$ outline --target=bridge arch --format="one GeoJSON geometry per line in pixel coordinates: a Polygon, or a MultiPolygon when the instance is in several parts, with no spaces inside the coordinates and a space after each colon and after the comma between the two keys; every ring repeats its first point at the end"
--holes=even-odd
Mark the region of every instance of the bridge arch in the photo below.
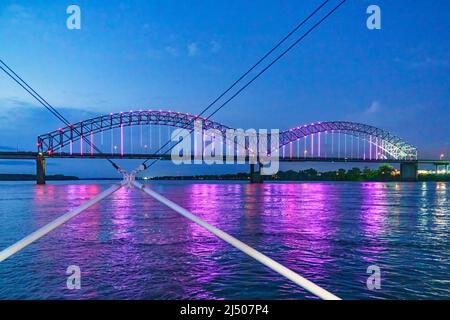
{"type": "Polygon", "coordinates": [[[47,154],[51,154],[58,149],[80,140],[85,136],[122,127],[146,125],[156,125],[169,126],[191,130],[193,129],[195,120],[202,120],[203,130],[214,129],[218,129],[224,134],[229,127],[227,127],[219,123],[194,115],[186,113],[158,110],[147,110],[134,111],[115,113],[100,116],[75,123],[63,128],[39,136],[37,141],[38,151],[47,154]]]}
{"type": "Polygon", "coordinates": [[[378,148],[395,159],[413,160],[417,159],[417,148],[413,146],[397,136],[385,130],[372,126],[360,123],[344,121],[331,121],[329,122],[320,122],[304,125],[287,130],[280,133],[280,146],[285,146],[308,136],[320,135],[322,133],[340,133],[356,137],[364,140],[375,147],[378,148]]]}
{"type": "MultiPolygon", "coordinates": [[[[194,120],[202,120],[204,130],[217,129],[225,135],[227,129],[231,128],[219,123],[198,116],[185,113],[157,110],[134,111],[115,113],[100,116],[82,121],[40,136],[37,143],[38,151],[49,155],[77,141],[81,141],[89,135],[129,126],[152,125],[168,126],[193,130],[194,120]]],[[[281,132],[279,136],[279,144],[281,148],[307,137],[317,136],[320,141],[320,134],[336,133],[353,136],[363,140],[372,145],[378,150],[382,150],[382,155],[388,155],[394,159],[417,160],[417,149],[400,138],[385,130],[372,126],[355,122],[341,121],[331,121],[329,122],[319,122],[297,127],[281,132]]]]}

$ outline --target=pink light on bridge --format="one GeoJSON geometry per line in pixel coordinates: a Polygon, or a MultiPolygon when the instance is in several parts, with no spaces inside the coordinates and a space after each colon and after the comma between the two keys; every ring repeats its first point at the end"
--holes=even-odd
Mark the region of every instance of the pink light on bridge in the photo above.
{"type": "Polygon", "coordinates": [[[123,142],[124,138],[123,129],[123,125],[121,125],[120,128],[120,144],[121,156],[125,155],[124,154],[124,146],[123,142]]]}
{"type": "Polygon", "coordinates": [[[312,134],[311,137],[311,147],[310,145],[311,149],[311,157],[314,157],[314,134],[312,134]]]}
{"type": "Polygon", "coordinates": [[[80,154],[82,157],[83,153],[83,135],[81,135],[80,142],[80,154]]]}
{"type": "Polygon", "coordinates": [[[93,145],[93,133],[91,130],[90,135],[90,153],[92,156],[94,152],[93,145]]]}
{"type": "MultiPolygon", "coordinates": [[[[205,131],[203,131],[202,134],[202,154],[204,158],[205,156],[206,143],[205,138],[205,131]]],[[[197,114],[196,118],[200,117],[197,114]]]]}
{"type": "Polygon", "coordinates": [[[194,131],[194,157],[198,156],[197,155],[197,137],[198,133],[194,131]]]}
{"type": "Polygon", "coordinates": [[[318,136],[318,157],[322,156],[321,155],[321,134],[319,131],[318,136]]]}
{"type": "Polygon", "coordinates": [[[290,143],[290,159],[294,158],[293,157],[293,145],[291,141],[290,143]]]}
{"type": "Polygon", "coordinates": [[[216,149],[215,142],[215,136],[214,134],[211,138],[212,142],[211,140],[212,147],[212,151],[213,149],[212,153],[215,157],[216,153],[216,151],[215,147],[216,149]]]}
{"type": "Polygon", "coordinates": [[[378,158],[379,152],[378,141],[378,137],[376,137],[375,140],[375,159],[378,160],[379,156],[378,158]]]}

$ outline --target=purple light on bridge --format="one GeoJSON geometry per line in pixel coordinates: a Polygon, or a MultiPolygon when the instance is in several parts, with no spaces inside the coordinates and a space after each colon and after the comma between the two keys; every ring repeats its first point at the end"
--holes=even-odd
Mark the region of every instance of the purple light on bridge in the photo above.
{"type": "MultiPolygon", "coordinates": [[[[204,158],[205,156],[206,143],[205,138],[205,131],[202,131],[202,154],[204,158]]],[[[197,118],[199,117],[197,116],[196,116],[197,118]]]]}
{"type": "Polygon", "coordinates": [[[121,156],[125,155],[124,154],[124,146],[123,141],[124,137],[123,132],[123,125],[121,125],[120,128],[120,142],[121,156]]]}
{"type": "Polygon", "coordinates": [[[322,156],[321,155],[321,134],[319,131],[318,136],[318,157],[322,156]]]}
{"type": "Polygon", "coordinates": [[[90,153],[92,156],[94,152],[93,145],[93,133],[91,130],[90,135],[90,153]]]}
{"type": "Polygon", "coordinates": [[[74,154],[73,153],[73,142],[74,141],[70,140],[69,145],[70,151],[70,155],[74,154]]]}
{"type": "Polygon", "coordinates": [[[372,160],[372,136],[370,136],[369,141],[369,160],[372,160]]]}
{"type": "Polygon", "coordinates": [[[198,133],[196,132],[194,132],[194,156],[197,156],[197,137],[198,133]]]}
{"type": "Polygon", "coordinates": [[[291,141],[290,143],[290,159],[294,158],[293,157],[293,145],[291,141]]]}
{"type": "Polygon", "coordinates": [[[83,153],[83,135],[81,135],[80,140],[80,154],[82,157],[83,153]]]}
{"type": "Polygon", "coordinates": [[[334,130],[332,130],[331,133],[331,155],[334,156],[334,130]]]}
{"type": "Polygon", "coordinates": [[[311,149],[311,157],[315,156],[314,155],[314,134],[311,134],[311,147],[310,145],[311,149]]]}
{"type": "Polygon", "coordinates": [[[303,154],[306,159],[307,149],[307,137],[305,136],[303,140],[303,154]]]}

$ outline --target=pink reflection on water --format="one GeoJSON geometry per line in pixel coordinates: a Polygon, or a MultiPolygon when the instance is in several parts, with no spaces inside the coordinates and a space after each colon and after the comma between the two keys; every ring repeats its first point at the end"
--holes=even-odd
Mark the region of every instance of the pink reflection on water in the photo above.
{"type": "MultiPolygon", "coordinates": [[[[186,254],[191,255],[202,261],[202,268],[193,270],[192,276],[196,280],[188,286],[184,286],[185,290],[190,296],[194,296],[199,299],[221,299],[204,288],[209,284],[214,283],[223,273],[223,268],[214,257],[219,257],[231,249],[227,244],[209,232],[194,223],[187,222],[186,230],[191,240],[187,242],[185,248],[186,254]]],[[[223,204],[223,189],[228,187],[232,188],[241,187],[237,185],[231,185],[227,186],[214,184],[193,184],[188,187],[187,197],[189,202],[187,206],[192,213],[214,226],[221,228],[221,219],[227,219],[225,206],[223,204]]],[[[223,230],[229,232],[231,230],[223,230]]]]}
{"type": "Polygon", "coordinates": [[[364,183],[362,186],[362,196],[361,213],[360,218],[363,232],[366,237],[378,237],[384,234],[386,226],[388,215],[389,214],[387,206],[388,201],[387,196],[388,191],[385,183],[364,183]]]}
{"type": "Polygon", "coordinates": [[[360,249],[363,254],[362,259],[369,263],[377,263],[380,254],[386,250],[386,245],[382,242],[388,226],[388,220],[390,212],[388,210],[388,205],[389,201],[387,198],[388,189],[386,183],[365,183],[361,186],[362,190],[362,199],[360,215],[359,219],[363,237],[368,243],[360,249]]]}
{"type": "Polygon", "coordinates": [[[59,216],[69,211],[95,196],[100,192],[98,185],[79,185],[75,184],[71,185],[55,185],[49,184],[44,186],[35,186],[34,189],[33,205],[43,209],[49,209],[45,215],[39,215],[38,218],[44,220],[39,222],[49,222],[49,218],[56,216],[59,216]],[[60,205],[61,203],[65,205],[57,209],[54,205],[60,205]]]}
{"type": "Polygon", "coordinates": [[[119,239],[130,240],[135,237],[131,229],[134,227],[135,223],[134,219],[132,219],[132,214],[133,202],[137,199],[133,199],[131,190],[126,188],[121,188],[116,192],[111,195],[112,208],[110,218],[112,222],[113,227],[111,233],[112,239],[119,239]]]}
{"type": "MultiPolygon", "coordinates": [[[[98,205],[94,205],[88,209],[37,241],[31,246],[36,246],[34,249],[35,255],[33,256],[34,262],[47,267],[41,272],[51,279],[57,276],[65,277],[65,271],[69,265],[79,265],[83,270],[83,276],[88,277],[90,273],[87,266],[98,257],[98,252],[99,248],[95,246],[87,246],[86,243],[94,242],[98,240],[98,235],[100,231],[100,220],[102,207],[98,205]]],[[[33,204],[35,209],[36,219],[36,229],[41,227],[53,220],[61,216],[95,196],[101,191],[98,185],[49,185],[43,186],[38,186],[34,188],[34,195],[33,204]]],[[[96,298],[96,291],[91,291],[85,295],[88,298],[96,298]]],[[[61,282],[60,290],[66,290],[65,283],[61,282]]]]}
{"type": "Polygon", "coordinates": [[[310,277],[315,280],[328,277],[331,271],[326,266],[330,259],[330,253],[333,248],[332,240],[336,230],[332,223],[335,218],[334,200],[327,197],[331,185],[322,183],[305,183],[297,184],[292,183],[288,184],[279,184],[265,185],[264,192],[264,220],[262,224],[265,234],[278,236],[286,249],[279,253],[286,265],[302,274],[310,277]]]}

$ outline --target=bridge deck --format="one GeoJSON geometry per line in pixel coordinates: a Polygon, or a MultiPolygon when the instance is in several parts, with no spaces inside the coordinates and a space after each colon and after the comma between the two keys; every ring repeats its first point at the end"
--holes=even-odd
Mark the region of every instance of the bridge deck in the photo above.
{"type": "MultiPolygon", "coordinates": [[[[343,163],[341,162],[354,163],[415,163],[422,164],[445,165],[450,165],[450,160],[434,160],[430,159],[408,160],[382,159],[371,159],[349,158],[325,157],[280,157],[279,162],[336,162],[343,163]]],[[[113,159],[148,159],[171,160],[171,154],[124,154],[122,155],[118,153],[88,154],[72,153],[74,154],[66,153],[54,153],[54,154],[44,156],[48,159],[104,159],[108,158],[113,159]]],[[[36,160],[38,153],[36,152],[0,152],[0,159],[32,160],[36,160]]],[[[226,157],[224,156],[223,160],[225,161],[226,157]]],[[[195,160],[193,156],[191,160],[195,160]]]]}

